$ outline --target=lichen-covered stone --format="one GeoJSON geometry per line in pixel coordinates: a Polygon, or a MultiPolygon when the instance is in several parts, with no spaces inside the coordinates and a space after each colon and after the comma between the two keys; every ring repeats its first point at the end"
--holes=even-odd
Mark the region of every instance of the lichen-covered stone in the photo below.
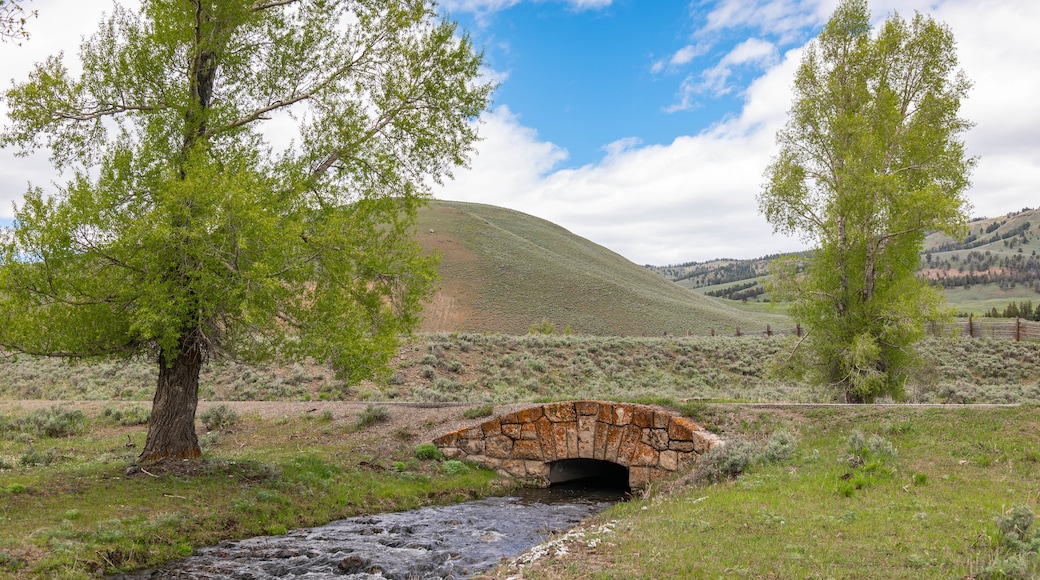
{"type": "Polygon", "coordinates": [[[606,452],[607,442],[608,424],[599,421],[597,416],[597,420],[595,426],[595,441],[593,458],[597,460],[604,460],[606,452]]]}
{"type": "Polygon", "coordinates": [[[533,423],[543,416],[543,407],[534,407],[516,412],[519,423],[533,423]]]}
{"type": "Polygon", "coordinates": [[[555,423],[568,422],[576,421],[576,413],[573,403],[554,403],[543,406],[543,411],[546,417],[551,421],[555,423]]]}
{"type": "Polygon", "coordinates": [[[512,450],[512,457],[517,459],[538,460],[543,460],[541,444],[536,440],[521,439],[514,442],[512,450]]]}
{"type": "Polygon", "coordinates": [[[577,439],[578,453],[577,457],[589,459],[593,459],[595,451],[595,427],[597,422],[595,415],[585,415],[579,414],[577,422],[577,439]]]}
{"type": "Polygon", "coordinates": [[[512,439],[503,435],[488,438],[485,443],[485,454],[491,457],[506,459],[510,458],[514,443],[512,439]]]}
{"type": "Polygon", "coordinates": [[[522,428],[519,423],[503,423],[501,426],[501,434],[512,439],[521,439],[521,434],[522,428]]]}
{"type": "Polygon", "coordinates": [[[626,426],[632,422],[633,412],[633,406],[629,404],[615,404],[613,407],[613,417],[612,424],[619,426],[626,426]]]}
{"type": "Polygon", "coordinates": [[[659,451],[668,449],[669,441],[667,431],[663,429],[643,429],[642,442],[650,446],[659,451]]]}
{"type": "Polygon", "coordinates": [[[649,467],[658,465],[659,461],[659,451],[644,443],[640,442],[636,445],[636,449],[629,463],[631,466],[645,466],[649,467]]]}
{"type": "Polygon", "coordinates": [[[601,403],[596,401],[579,401],[575,403],[576,413],[580,416],[590,416],[594,417],[598,415],[601,403]]]}
{"type": "Polygon", "coordinates": [[[458,448],[466,454],[469,455],[481,455],[484,453],[485,445],[485,439],[464,439],[459,441],[458,448]]]}
{"type": "Polygon", "coordinates": [[[653,425],[653,420],[654,412],[651,408],[640,405],[634,407],[632,423],[641,428],[651,428],[653,425]]]}
{"type": "Polygon", "coordinates": [[[501,423],[500,419],[496,418],[483,423],[481,426],[484,436],[487,437],[493,436],[501,434],[501,423]]]}
{"type": "Polygon", "coordinates": [[[522,423],[521,426],[521,433],[520,438],[526,440],[536,440],[538,437],[537,432],[537,428],[535,423],[522,423]]]}
{"type": "Polygon", "coordinates": [[[660,468],[667,471],[675,471],[678,467],[678,452],[670,450],[660,451],[659,466],[660,468]]]}
{"type": "Polygon", "coordinates": [[[537,406],[491,419],[479,425],[448,433],[434,440],[446,457],[474,462],[535,484],[548,485],[549,462],[580,458],[610,461],[629,468],[630,485],[637,488],[695,461],[714,445],[723,443],[718,436],[703,429],[691,420],[641,405],[600,401],[578,401],[537,406]]]}
{"type": "Polygon", "coordinates": [[[666,413],[658,411],[654,413],[653,422],[653,428],[658,429],[667,429],[671,420],[672,416],[666,413]]]}

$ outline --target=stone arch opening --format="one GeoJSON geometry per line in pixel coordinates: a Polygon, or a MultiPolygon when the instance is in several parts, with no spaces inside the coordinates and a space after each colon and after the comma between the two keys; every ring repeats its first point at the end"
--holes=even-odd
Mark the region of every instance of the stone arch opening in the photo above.
{"type": "Polygon", "coordinates": [[[550,487],[564,485],[571,487],[580,487],[589,489],[631,491],[630,484],[630,472],[629,468],[610,461],[580,458],[553,461],[548,463],[548,480],[550,487]]]}

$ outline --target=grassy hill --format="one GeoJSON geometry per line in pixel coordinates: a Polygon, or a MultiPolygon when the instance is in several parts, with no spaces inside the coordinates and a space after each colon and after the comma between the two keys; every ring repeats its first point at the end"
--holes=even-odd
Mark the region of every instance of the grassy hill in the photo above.
{"type": "Polygon", "coordinates": [[[764,332],[768,323],[774,328],[791,326],[787,318],[777,313],[744,311],[729,302],[698,295],[550,222],[517,211],[481,204],[435,201],[419,213],[418,240],[427,251],[441,252],[441,289],[426,307],[423,332],[466,331],[524,334],[543,321],[553,324],[558,334],[568,328],[576,334],[623,336],[706,334],[734,334],[739,326],[742,333],[764,332]]]}

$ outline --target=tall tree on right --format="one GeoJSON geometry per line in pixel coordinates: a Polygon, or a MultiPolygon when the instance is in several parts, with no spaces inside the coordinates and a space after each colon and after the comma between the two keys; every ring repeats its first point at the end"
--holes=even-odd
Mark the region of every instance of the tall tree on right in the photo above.
{"type": "Polygon", "coordinates": [[[960,137],[972,124],[959,116],[959,106],[972,84],[958,68],[954,37],[947,26],[919,13],[909,22],[894,14],[873,31],[866,0],[843,0],[818,38],[806,47],[794,84],[794,99],[787,124],[776,134],[780,150],[767,169],[758,207],[777,232],[799,235],[814,247],[803,264],[787,260],[774,265],[773,295],[793,302],[789,313],[810,331],[796,360],[818,380],[837,388],[839,398],[849,402],[870,402],[881,396],[903,397],[905,379],[915,360],[913,345],[922,336],[926,322],[943,316],[942,296],[915,275],[925,234],[937,230],[961,237],[966,229],[968,204],[964,196],[976,159],[967,156],[960,137]]]}

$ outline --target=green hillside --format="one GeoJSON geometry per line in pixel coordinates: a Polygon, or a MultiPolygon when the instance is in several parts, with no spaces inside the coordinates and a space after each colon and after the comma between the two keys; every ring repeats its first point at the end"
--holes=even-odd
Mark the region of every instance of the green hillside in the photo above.
{"type": "MultiPolygon", "coordinates": [[[[960,313],[984,314],[995,308],[1000,312],[1011,302],[1040,301],[1040,209],[1025,208],[996,218],[977,218],[970,223],[966,237],[961,241],[937,232],[929,235],[923,245],[920,274],[933,284],[944,288],[947,301],[960,313]]],[[[767,277],[769,260],[776,255],[749,260],[716,260],[665,266],[646,266],[647,270],[704,295],[755,302],[769,301],[763,285],[767,277]]]]}
{"type": "Polygon", "coordinates": [[[791,326],[782,314],[744,312],[734,304],[696,294],[550,222],[516,211],[481,204],[435,201],[419,213],[418,239],[425,249],[442,253],[441,289],[426,307],[423,332],[469,331],[523,334],[544,320],[555,326],[557,334],[569,327],[576,334],[624,336],[706,334],[735,334],[737,328],[747,334],[791,326]]]}

